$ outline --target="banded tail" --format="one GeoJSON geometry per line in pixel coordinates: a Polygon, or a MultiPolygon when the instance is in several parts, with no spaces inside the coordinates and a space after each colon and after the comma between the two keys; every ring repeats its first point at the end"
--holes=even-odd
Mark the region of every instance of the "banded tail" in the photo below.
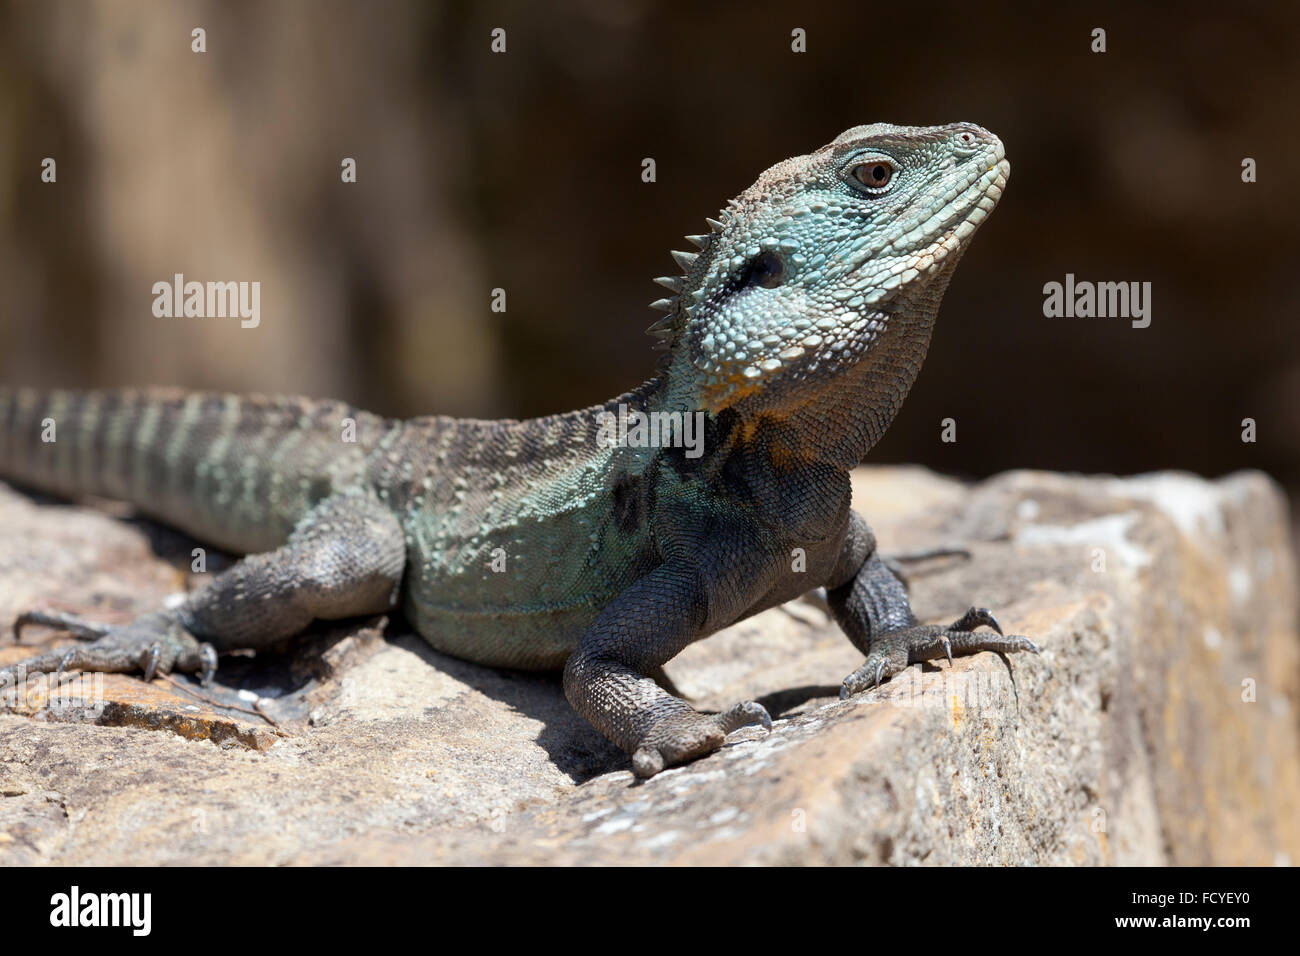
{"type": "Polygon", "coordinates": [[[339,402],[264,396],[238,396],[167,389],[108,391],[43,391],[0,387],[0,476],[35,489],[69,498],[93,495],[130,502],[146,514],[228,550],[246,552],[270,550],[283,542],[299,518],[323,497],[366,480],[366,459],[391,426],[387,421],[339,402]],[[355,421],[355,441],[348,441],[347,421],[355,421]]]}

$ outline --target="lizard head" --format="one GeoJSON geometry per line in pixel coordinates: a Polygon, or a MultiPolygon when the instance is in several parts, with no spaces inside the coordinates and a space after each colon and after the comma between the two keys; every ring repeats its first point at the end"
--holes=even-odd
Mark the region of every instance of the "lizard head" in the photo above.
{"type": "Polygon", "coordinates": [[[699,253],[673,253],[685,274],[656,281],[676,294],[653,305],[669,314],[649,330],[670,349],[669,374],[704,410],[779,413],[812,401],[873,355],[885,362],[891,337],[921,335],[920,355],[905,356],[919,369],[933,319],[953,267],[976,229],[995,206],[1010,172],[998,137],[971,123],[925,128],[878,124],[852,128],[819,150],[772,166],[710,223],[710,233],[689,238],[699,253]]]}

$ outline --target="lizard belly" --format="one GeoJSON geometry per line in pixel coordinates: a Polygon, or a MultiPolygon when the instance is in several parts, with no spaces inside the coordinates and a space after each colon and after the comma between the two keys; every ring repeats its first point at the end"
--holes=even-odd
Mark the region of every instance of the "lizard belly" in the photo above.
{"type": "Polygon", "coordinates": [[[505,608],[459,608],[443,606],[423,600],[417,588],[407,592],[405,611],[409,620],[430,645],[443,653],[480,664],[529,670],[560,670],[599,610],[590,606],[558,608],[520,606],[505,608]]]}

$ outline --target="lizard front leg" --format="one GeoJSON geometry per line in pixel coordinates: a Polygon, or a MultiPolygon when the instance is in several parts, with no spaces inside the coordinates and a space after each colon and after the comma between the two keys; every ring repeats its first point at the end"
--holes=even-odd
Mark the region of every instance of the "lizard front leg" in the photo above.
{"type": "Polygon", "coordinates": [[[769,729],[772,723],[766,709],[754,701],[741,702],[720,715],[702,714],[666,691],[647,675],[665,663],[702,634],[708,615],[707,591],[693,567],[667,563],[636,582],[602,610],[568,660],[564,674],[565,694],[574,708],[606,736],[632,755],[633,769],[638,777],[649,777],[669,766],[700,757],[721,747],[728,732],[756,722],[769,729]]]}
{"type": "Polygon", "coordinates": [[[837,570],[826,595],[830,610],[852,643],[867,656],[863,665],[843,680],[840,697],[844,698],[878,684],[903,670],[911,663],[947,657],[951,663],[953,654],[974,653],[982,650],[1039,652],[1036,644],[1021,636],[1004,636],[995,618],[987,609],[971,607],[960,619],[948,626],[919,624],[914,616],[904,586],[880,558],[873,533],[859,514],[851,511],[850,524],[837,570]],[[990,627],[995,633],[975,631],[981,624],[990,627]]]}
{"type": "Polygon", "coordinates": [[[110,672],[144,671],[145,680],[174,669],[201,672],[206,683],[216,666],[216,651],[265,647],[301,631],[315,619],[334,619],[382,612],[394,606],[405,562],[405,537],[390,511],[372,498],[357,494],[335,496],[320,503],[300,522],[284,546],[269,553],[247,556],[173,609],[148,613],[122,627],[108,628],[65,615],[33,613],[20,616],[14,630],[31,623],[62,627],[90,642],[66,651],[53,651],[0,670],[0,688],[17,680],[22,673],[62,672],[66,668],[110,672]]]}

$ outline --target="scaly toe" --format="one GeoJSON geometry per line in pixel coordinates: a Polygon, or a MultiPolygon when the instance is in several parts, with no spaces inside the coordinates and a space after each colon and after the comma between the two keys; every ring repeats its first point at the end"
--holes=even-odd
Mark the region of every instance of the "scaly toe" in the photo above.
{"type": "Polygon", "coordinates": [[[36,625],[66,632],[79,640],[94,641],[106,635],[109,630],[108,626],[94,623],[67,612],[33,610],[21,613],[15,619],[13,624],[14,640],[16,644],[20,643],[23,630],[28,626],[36,625]]]}
{"type": "Polygon", "coordinates": [[[665,769],[665,759],[658,749],[650,747],[642,747],[635,752],[632,759],[634,774],[640,778],[650,778],[665,769]]]}
{"type": "Polygon", "coordinates": [[[718,716],[717,721],[725,735],[744,726],[759,724],[766,730],[770,730],[772,725],[771,717],[765,707],[754,701],[746,701],[737,704],[724,713],[718,716]]]}

